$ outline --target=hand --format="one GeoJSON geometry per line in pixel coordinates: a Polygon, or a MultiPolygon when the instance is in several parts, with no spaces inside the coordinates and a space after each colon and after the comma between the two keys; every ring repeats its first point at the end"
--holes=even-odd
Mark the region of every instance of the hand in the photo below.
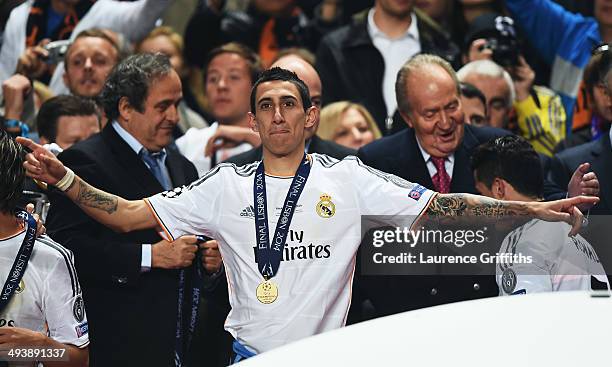
{"type": "Polygon", "coordinates": [[[16,141],[25,147],[31,150],[33,152],[27,154],[24,164],[27,176],[40,181],[48,183],[46,184],[54,185],[58,182],[65,176],[67,171],[63,163],[56,158],[55,155],[47,150],[42,146],[29,139],[17,136],[16,141]]]}
{"type": "Polygon", "coordinates": [[[486,47],[486,43],[487,43],[486,39],[476,39],[471,43],[468,53],[468,62],[479,60],[492,60],[493,54],[492,50],[486,47]]]}
{"type": "Polygon", "coordinates": [[[190,235],[188,236],[183,236],[171,242],[164,240],[152,245],[151,251],[152,253],[152,268],[176,269],[183,268],[191,265],[198,249],[196,236],[190,235]]]}
{"type": "Polygon", "coordinates": [[[44,334],[23,328],[15,327],[0,327],[0,356],[7,355],[4,353],[10,349],[21,347],[41,347],[46,345],[47,338],[44,334]]]}
{"type": "Polygon", "coordinates": [[[224,125],[220,125],[215,132],[209,139],[206,145],[204,153],[206,157],[212,156],[217,150],[230,148],[238,145],[241,143],[246,142],[254,146],[259,146],[261,142],[259,134],[246,127],[224,125]]]}
{"type": "Polygon", "coordinates": [[[580,196],[576,196],[576,197],[560,200],[548,202],[535,202],[531,203],[534,215],[539,219],[552,222],[557,221],[563,221],[573,226],[568,236],[576,236],[583,225],[583,215],[577,206],[583,204],[588,204],[592,205],[596,204],[600,199],[596,197],[580,196]]]}
{"type": "Polygon", "coordinates": [[[37,226],[36,237],[40,237],[46,233],[46,229],[44,225],[44,223],[38,214],[33,213],[35,208],[34,204],[30,203],[26,205],[26,211],[32,215],[36,222],[37,226]]]}
{"type": "Polygon", "coordinates": [[[212,274],[218,272],[220,268],[222,263],[222,259],[218,247],[218,242],[215,240],[209,240],[199,245],[200,249],[202,249],[202,265],[208,274],[212,274]]]}
{"type": "Polygon", "coordinates": [[[17,65],[16,72],[31,78],[37,78],[45,74],[49,70],[49,66],[45,62],[45,60],[49,55],[48,51],[43,47],[51,41],[48,39],[43,39],[38,45],[26,48],[25,52],[20,57],[17,65]]]}
{"type": "MultiPolygon", "coordinates": [[[[568,189],[568,197],[575,197],[580,195],[598,197],[600,188],[598,178],[594,172],[589,172],[590,167],[590,163],[582,163],[573,174],[568,184],[567,191],[568,189]]],[[[590,209],[594,205],[582,204],[577,207],[584,212],[590,209]]]]}
{"type": "Polygon", "coordinates": [[[508,71],[512,77],[516,93],[516,101],[522,101],[530,97],[530,92],[534,82],[535,78],[535,73],[526,61],[522,55],[519,55],[519,64],[509,69],[508,71]]]}
{"type": "Polygon", "coordinates": [[[28,78],[20,74],[15,74],[2,83],[2,87],[5,104],[5,118],[10,119],[21,120],[24,107],[24,101],[32,89],[32,87],[28,78]]]}

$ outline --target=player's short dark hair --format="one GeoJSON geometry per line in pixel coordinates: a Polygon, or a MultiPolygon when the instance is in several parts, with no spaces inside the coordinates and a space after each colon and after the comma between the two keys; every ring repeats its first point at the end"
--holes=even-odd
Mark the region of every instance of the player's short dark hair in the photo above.
{"type": "Polygon", "coordinates": [[[475,86],[471,83],[461,82],[460,87],[461,95],[469,99],[478,98],[481,102],[484,107],[485,116],[487,113],[487,105],[486,98],[482,92],[475,86]]]}
{"type": "Polygon", "coordinates": [[[115,66],[108,77],[100,95],[99,100],[109,121],[117,119],[119,115],[119,102],[123,97],[127,98],[129,104],[138,111],[142,113],[145,108],[144,104],[149,93],[149,88],[153,82],[159,78],[169,75],[173,70],[168,57],[160,53],[153,54],[149,53],[140,53],[128,57],[115,66]]]}
{"type": "Polygon", "coordinates": [[[25,152],[21,145],[15,142],[4,129],[0,129],[0,212],[6,214],[13,214],[21,198],[25,176],[25,170],[23,167],[25,152]]]}
{"type": "Polygon", "coordinates": [[[512,185],[515,190],[521,194],[534,198],[541,198],[543,193],[543,173],[540,158],[529,142],[518,136],[510,135],[491,140],[479,146],[472,156],[472,168],[475,172],[477,180],[483,183],[490,189],[495,178],[499,178],[503,179],[512,185]]]}
{"type": "Polygon", "coordinates": [[[246,61],[249,71],[251,79],[251,85],[258,79],[259,75],[263,69],[263,66],[259,55],[247,46],[236,42],[231,42],[220,46],[210,51],[207,55],[203,70],[203,75],[205,82],[207,78],[208,67],[212,59],[222,54],[231,53],[239,56],[246,61]]]}
{"type": "Polygon", "coordinates": [[[36,124],[40,137],[44,137],[50,142],[55,142],[57,135],[57,125],[60,117],[67,116],[85,116],[96,115],[99,123],[100,117],[96,105],[91,99],[70,95],[59,95],[48,100],[42,104],[36,118],[36,124]]]}
{"type": "Polygon", "coordinates": [[[295,85],[300,95],[304,110],[305,111],[312,106],[308,87],[306,85],[294,72],[278,67],[274,67],[262,72],[259,78],[252,87],[250,99],[251,111],[254,115],[256,112],[256,92],[259,85],[266,82],[273,81],[287,81],[295,85]]]}

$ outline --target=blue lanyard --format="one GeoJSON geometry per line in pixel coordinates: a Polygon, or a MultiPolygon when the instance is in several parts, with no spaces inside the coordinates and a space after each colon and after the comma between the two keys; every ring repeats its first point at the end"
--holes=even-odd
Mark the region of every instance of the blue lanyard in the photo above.
{"type": "Polygon", "coordinates": [[[280,217],[276,227],[272,241],[269,240],[269,234],[266,193],[264,164],[263,159],[259,164],[256,171],[254,183],[254,195],[255,221],[257,245],[256,250],[259,270],[266,280],[275,276],[279,268],[290,224],[299,198],[304,188],[310,172],[311,166],[305,154],[303,159],[292,181],[281,211],[280,217]]]}
{"type": "Polygon", "coordinates": [[[0,314],[8,304],[12,296],[18,287],[21,280],[26,270],[33,248],[35,242],[37,225],[35,220],[32,215],[24,211],[17,212],[17,217],[26,221],[27,223],[27,228],[25,236],[10,271],[7,275],[7,279],[0,295],[0,314]]]}
{"type": "MultiPolygon", "coordinates": [[[[190,347],[196,324],[200,297],[203,278],[202,269],[199,265],[201,262],[201,252],[198,251],[195,261],[189,268],[181,269],[179,273],[178,300],[177,305],[178,307],[175,340],[175,367],[186,367],[185,351],[190,347]],[[185,301],[186,274],[188,270],[192,271],[193,276],[191,280],[191,287],[190,298],[185,301]],[[189,319],[187,321],[187,327],[185,327],[185,322],[183,315],[184,304],[187,304],[190,309],[189,319]]],[[[201,243],[207,239],[201,236],[196,236],[201,243]]]]}

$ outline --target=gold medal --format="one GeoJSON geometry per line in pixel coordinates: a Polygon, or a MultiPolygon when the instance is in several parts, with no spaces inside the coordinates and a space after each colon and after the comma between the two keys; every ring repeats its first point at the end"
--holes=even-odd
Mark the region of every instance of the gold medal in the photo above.
{"type": "Polygon", "coordinates": [[[259,284],[256,290],[256,294],[257,298],[261,303],[266,304],[270,304],[274,302],[278,297],[278,286],[270,281],[269,280],[265,280],[259,284]]]}

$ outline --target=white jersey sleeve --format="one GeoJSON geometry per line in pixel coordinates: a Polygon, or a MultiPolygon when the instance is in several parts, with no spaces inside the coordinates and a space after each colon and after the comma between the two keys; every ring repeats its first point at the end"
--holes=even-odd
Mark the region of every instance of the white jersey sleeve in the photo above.
{"type": "Polygon", "coordinates": [[[214,238],[216,223],[218,216],[219,208],[222,204],[220,200],[225,189],[221,170],[227,165],[219,165],[190,185],[176,188],[172,190],[160,193],[149,198],[145,199],[162,228],[169,238],[167,239],[173,240],[183,235],[205,235],[214,238]]]}
{"type": "Polygon", "coordinates": [[[436,193],[418,184],[409,182],[397,176],[380,171],[366,165],[356,158],[354,177],[351,181],[359,195],[359,202],[361,215],[392,216],[408,216],[412,217],[411,221],[414,222],[425,210],[436,193]]]}
{"type": "Polygon", "coordinates": [[[89,344],[88,331],[88,323],[83,298],[76,271],[72,252],[47,238],[38,240],[55,249],[62,255],[55,257],[55,264],[47,274],[47,278],[44,280],[43,309],[48,328],[49,337],[61,343],[74,345],[82,349],[89,344]]]}

